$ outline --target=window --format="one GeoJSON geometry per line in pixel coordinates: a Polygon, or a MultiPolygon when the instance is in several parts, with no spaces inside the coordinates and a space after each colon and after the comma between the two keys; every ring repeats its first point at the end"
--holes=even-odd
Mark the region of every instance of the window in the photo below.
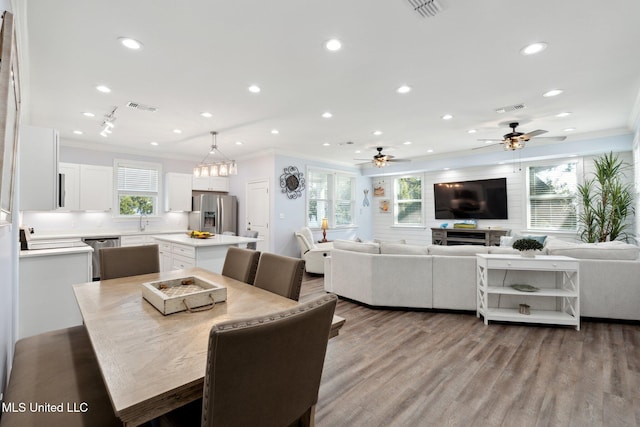
{"type": "Polygon", "coordinates": [[[408,177],[402,177],[394,179],[394,221],[395,225],[423,225],[423,194],[422,177],[416,176],[410,176],[408,177]]]}
{"type": "Polygon", "coordinates": [[[528,193],[528,227],[532,229],[539,229],[565,231],[575,231],[577,227],[576,200],[577,174],[577,163],[563,163],[554,165],[529,167],[527,171],[528,193]]]}
{"type": "Polygon", "coordinates": [[[330,227],[340,227],[351,226],[354,224],[355,200],[355,178],[353,175],[325,170],[315,169],[309,169],[307,183],[307,225],[311,228],[320,228],[322,219],[327,217],[330,227]]]}
{"type": "Polygon", "coordinates": [[[161,164],[139,162],[120,160],[115,160],[114,168],[116,176],[114,180],[115,186],[116,206],[119,206],[118,212],[118,216],[155,215],[158,213],[159,185],[159,178],[161,174],[161,164]]]}

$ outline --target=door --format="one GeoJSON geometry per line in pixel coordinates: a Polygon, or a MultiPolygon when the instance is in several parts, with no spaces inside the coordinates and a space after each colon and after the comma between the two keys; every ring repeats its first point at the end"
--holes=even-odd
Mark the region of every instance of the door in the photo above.
{"type": "Polygon", "coordinates": [[[269,236],[270,205],[269,194],[269,182],[267,178],[266,180],[252,181],[247,184],[246,192],[247,196],[245,225],[247,229],[258,231],[258,238],[263,239],[257,243],[257,250],[262,251],[268,251],[270,247],[269,236]]]}

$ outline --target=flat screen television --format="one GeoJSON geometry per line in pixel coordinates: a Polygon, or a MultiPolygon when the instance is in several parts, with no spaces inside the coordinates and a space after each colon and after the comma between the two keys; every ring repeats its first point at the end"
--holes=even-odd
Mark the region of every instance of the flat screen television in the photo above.
{"type": "Polygon", "coordinates": [[[507,210],[507,197],[506,178],[443,183],[434,184],[435,219],[508,219],[507,210]]]}

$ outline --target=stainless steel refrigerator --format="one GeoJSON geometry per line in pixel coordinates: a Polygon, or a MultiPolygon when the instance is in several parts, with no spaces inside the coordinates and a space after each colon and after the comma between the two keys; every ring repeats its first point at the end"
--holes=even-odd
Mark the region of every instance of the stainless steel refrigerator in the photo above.
{"type": "Polygon", "coordinates": [[[236,196],[213,194],[199,194],[192,197],[192,211],[189,215],[189,230],[207,231],[217,234],[221,234],[224,232],[232,232],[237,234],[237,200],[236,196]]]}

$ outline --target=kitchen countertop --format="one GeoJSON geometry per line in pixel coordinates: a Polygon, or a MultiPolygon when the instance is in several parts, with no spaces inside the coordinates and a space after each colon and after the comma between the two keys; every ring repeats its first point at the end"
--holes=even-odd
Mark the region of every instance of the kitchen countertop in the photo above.
{"type": "Polygon", "coordinates": [[[48,256],[59,255],[63,255],[76,253],[93,252],[93,248],[83,243],[79,242],[78,241],[78,245],[67,247],[47,249],[41,249],[21,250],[19,256],[21,258],[27,258],[48,256]]]}
{"type": "Polygon", "coordinates": [[[255,242],[259,241],[261,239],[236,236],[222,235],[218,234],[206,239],[198,239],[189,237],[186,232],[181,234],[175,234],[155,236],[156,240],[187,245],[195,247],[222,246],[227,246],[246,243],[255,242]]]}
{"type": "Polygon", "coordinates": [[[96,238],[120,236],[147,235],[157,235],[166,234],[185,233],[188,231],[180,229],[164,230],[151,229],[143,231],[133,230],[84,230],[65,232],[49,232],[30,234],[30,240],[44,240],[63,239],[74,238],[78,239],[85,238],[96,238]]]}

